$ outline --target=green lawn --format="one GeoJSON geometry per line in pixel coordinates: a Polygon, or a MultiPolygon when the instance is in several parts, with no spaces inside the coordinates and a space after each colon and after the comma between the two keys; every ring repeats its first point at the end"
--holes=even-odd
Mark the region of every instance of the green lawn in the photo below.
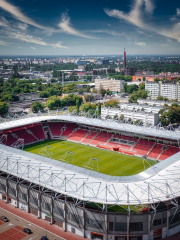
{"type": "MultiPolygon", "coordinates": [[[[96,148],[72,142],[67,141],[55,140],[46,140],[46,141],[38,143],[25,147],[24,150],[32,153],[37,154],[47,145],[52,147],[52,158],[56,160],[62,159],[62,156],[68,151],[74,152],[74,165],[81,167],[92,157],[99,158],[99,172],[110,175],[115,176],[124,176],[133,175],[138,173],[144,170],[143,161],[141,158],[130,156],[125,155],[118,153],[96,148]]],[[[155,164],[155,161],[147,160],[151,165],[155,164]]],[[[149,166],[145,161],[145,167],[148,168],[149,166]]]]}

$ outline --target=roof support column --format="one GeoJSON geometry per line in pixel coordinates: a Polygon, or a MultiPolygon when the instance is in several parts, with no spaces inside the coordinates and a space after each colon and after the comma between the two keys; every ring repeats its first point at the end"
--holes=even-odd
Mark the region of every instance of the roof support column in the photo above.
{"type": "Polygon", "coordinates": [[[30,188],[27,188],[27,211],[29,214],[30,210],[29,197],[30,188]]]}
{"type": "Polygon", "coordinates": [[[83,204],[82,217],[82,224],[83,236],[85,239],[85,213],[84,206],[84,202],[83,200],[83,204]]]}
{"type": "Polygon", "coordinates": [[[108,240],[108,221],[107,208],[107,203],[105,206],[105,240],[108,240]]]}
{"type": "Polygon", "coordinates": [[[151,216],[150,211],[151,207],[152,206],[148,205],[148,240],[151,240],[151,216]]]}
{"type": "Polygon", "coordinates": [[[169,202],[167,202],[167,207],[166,220],[166,237],[169,238],[169,221],[170,213],[169,206],[169,202]]]}
{"type": "Polygon", "coordinates": [[[6,179],[6,203],[9,203],[8,190],[8,179],[6,179]]]}
{"type": "Polygon", "coordinates": [[[39,193],[37,194],[38,200],[38,219],[42,218],[41,217],[41,194],[39,193]]]}
{"type": "Polygon", "coordinates": [[[54,211],[53,210],[54,202],[52,197],[50,200],[51,216],[51,220],[50,225],[54,224],[54,211]]]}
{"type": "Polygon", "coordinates": [[[130,220],[130,205],[128,205],[128,209],[127,220],[127,240],[129,240],[129,234],[130,220]]]}
{"type": "Polygon", "coordinates": [[[63,221],[64,219],[63,227],[65,233],[67,230],[67,208],[66,203],[67,205],[66,196],[65,194],[65,203],[63,204],[64,214],[64,218],[63,221]]]}
{"type": "Polygon", "coordinates": [[[19,190],[18,183],[16,183],[16,208],[19,208],[19,201],[18,192],[19,190]]]}

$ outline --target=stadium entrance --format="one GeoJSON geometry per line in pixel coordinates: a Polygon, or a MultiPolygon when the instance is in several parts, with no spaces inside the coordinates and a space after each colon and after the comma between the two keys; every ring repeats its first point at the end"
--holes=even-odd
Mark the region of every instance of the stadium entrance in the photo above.
{"type": "Polygon", "coordinates": [[[91,239],[94,240],[103,240],[103,234],[100,234],[91,232],[91,239]]]}

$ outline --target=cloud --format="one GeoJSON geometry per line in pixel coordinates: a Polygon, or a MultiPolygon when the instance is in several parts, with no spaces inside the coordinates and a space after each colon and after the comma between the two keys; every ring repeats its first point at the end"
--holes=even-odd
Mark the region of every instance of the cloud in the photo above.
{"type": "Polygon", "coordinates": [[[44,41],[40,38],[39,37],[35,37],[31,35],[25,33],[12,31],[10,32],[8,33],[10,34],[8,34],[10,38],[17,39],[21,41],[27,42],[30,43],[37,44],[43,46],[50,46],[56,48],[68,48],[65,46],[61,45],[61,43],[60,42],[53,44],[55,43],[48,43],[44,41]]]}
{"type": "MultiPolygon", "coordinates": [[[[117,18],[122,19],[126,21],[131,24],[132,24],[142,29],[145,29],[156,33],[157,34],[170,38],[172,38],[178,40],[180,43],[180,22],[177,23],[167,28],[165,27],[160,28],[159,26],[153,25],[149,23],[146,23],[144,19],[143,18],[143,13],[142,15],[144,5],[145,7],[145,11],[148,13],[152,13],[154,6],[152,2],[152,0],[135,0],[135,1],[130,12],[128,13],[115,9],[111,10],[107,9],[104,9],[105,12],[108,16],[117,18]]],[[[179,11],[179,9],[177,9],[177,14],[180,14],[179,11]]],[[[146,17],[147,20],[147,15],[145,15],[146,17]]]]}
{"type": "Polygon", "coordinates": [[[141,18],[141,9],[143,1],[144,0],[136,0],[131,11],[129,13],[125,13],[122,11],[115,9],[111,10],[107,9],[104,9],[105,13],[109,16],[111,17],[115,17],[120,19],[124,19],[126,21],[131,23],[132,24],[142,28],[145,28],[145,26],[141,18]]]}
{"type": "Polygon", "coordinates": [[[33,47],[29,47],[34,50],[37,48],[33,47]]]}
{"type": "Polygon", "coordinates": [[[178,7],[177,10],[177,16],[180,16],[180,9],[178,7]]]}
{"type": "Polygon", "coordinates": [[[2,40],[0,40],[0,45],[5,46],[7,46],[7,43],[2,40]]]}
{"type": "Polygon", "coordinates": [[[23,14],[19,8],[9,3],[5,0],[0,0],[0,7],[11,14],[17,19],[20,21],[28,24],[41,29],[45,29],[47,28],[43,26],[35,22],[35,21],[28,17],[23,14]]]}
{"type": "Polygon", "coordinates": [[[0,26],[4,27],[8,27],[8,23],[4,17],[1,17],[0,22],[0,26]]]}
{"type": "Polygon", "coordinates": [[[146,46],[146,42],[137,42],[134,44],[141,47],[145,47],[146,46]]]}
{"type": "Polygon", "coordinates": [[[66,14],[68,13],[63,13],[61,19],[61,21],[58,25],[63,31],[69,34],[81,37],[87,38],[94,39],[94,37],[88,36],[72,27],[70,23],[70,19],[68,15],[66,14]]]}
{"type": "Polygon", "coordinates": [[[27,30],[28,26],[27,24],[19,23],[18,26],[18,28],[24,31],[27,30]]]}
{"type": "Polygon", "coordinates": [[[146,13],[147,12],[152,13],[155,7],[152,1],[150,0],[144,0],[145,4],[146,13]]]}

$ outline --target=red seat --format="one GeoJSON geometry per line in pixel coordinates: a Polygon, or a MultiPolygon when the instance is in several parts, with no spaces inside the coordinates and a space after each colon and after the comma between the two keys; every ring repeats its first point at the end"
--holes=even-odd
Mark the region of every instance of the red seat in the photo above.
{"type": "Polygon", "coordinates": [[[53,136],[60,136],[62,128],[66,125],[65,124],[64,122],[49,122],[48,124],[51,132],[53,136]]]}
{"type": "Polygon", "coordinates": [[[71,140],[79,142],[85,137],[88,132],[88,130],[78,129],[77,131],[72,133],[70,136],[69,138],[68,136],[68,140],[71,140]]]}
{"type": "Polygon", "coordinates": [[[155,159],[157,159],[160,154],[162,151],[162,149],[164,145],[160,144],[156,144],[156,145],[151,151],[148,156],[149,157],[155,159]]]}
{"type": "Polygon", "coordinates": [[[112,134],[101,132],[89,143],[92,145],[98,146],[96,145],[100,144],[105,144],[112,136],[112,134]]]}
{"type": "Polygon", "coordinates": [[[169,157],[173,155],[178,152],[179,152],[179,148],[178,147],[168,146],[167,150],[164,150],[162,154],[160,155],[159,160],[164,160],[169,157]]]}
{"type": "Polygon", "coordinates": [[[83,138],[82,143],[89,143],[93,137],[98,133],[94,131],[95,132],[91,132],[88,136],[87,134],[84,139],[83,138]]]}
{"type": "Polygon", "coordinates": [[[137,143],[132,149],[132,150],[136,152],[137,155],[139,155],[143,156],[147,154],[155,143],[156,142],[151,141],[147,141],[147,140],[140,139],[137,143]]]}

